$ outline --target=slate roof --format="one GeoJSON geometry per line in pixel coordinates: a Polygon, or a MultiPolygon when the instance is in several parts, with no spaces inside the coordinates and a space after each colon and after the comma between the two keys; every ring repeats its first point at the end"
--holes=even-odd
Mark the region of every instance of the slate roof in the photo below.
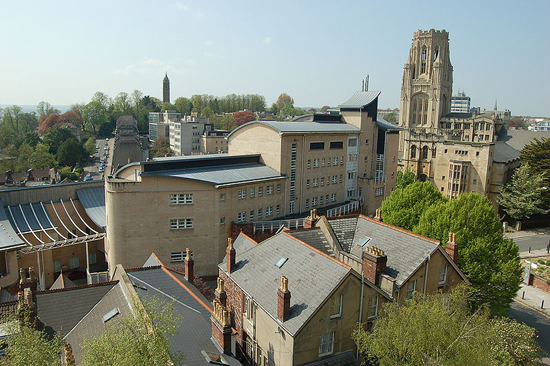
{"type": "Polygon", "coordinates": [[[371,103],[376,100],[381,93],[380,91],[357,91],[345,102],[339,105],[338,107],[343,108],[362,108],[367,106],[371,103]]]}
{"type": "Polygon", "coordinates": [[[496,162],[503,163],[509,162],[520,158],[520,151],[513,148],[513,147],[502,141],[495,142],[494,156],[493,160],[496,162]]]}
{"type": "Polygon", "coordinates": [[[325,236],[321,230],[317,228],[307,229],[286,232],[297,239],[302,241],[319,250],[329,255],[334,257],[335,254],[328,242],[325,236]]]}
{"type": "Polygon", "coordinates": [[[142,173],[142,176],[156,176],[191,180],[209,183],[217,185],[234,184],[244,182],[286,178],[275,170],[260,163],[251,163],[247,164],[220,166],[176,170],[172,170],[148,172],[142,173]]]}
{"type": "MultiPolygon", "coordinates": [[[[290,315],[281,325],[288,332],[294,336],[307,322],[351,271],[348,267],[302,243],[286,233],[282,232],[264,241],[257,246],[244,252],[236,252],[236,266],[229,276],[239,287],[256,301],[258,305],[277,320],[277,290],[280,286],[281,275],[287,277],[289,289],[291,293],[290,308],[290,315]],[[276,264],[282,258],[289,258],[279,269],[276,264]]],[[[220,264],[219,268],[225,272],[226,266],[225,261],[220,264]]]]}
{"type": "Polygon", "coordinates": [[[49,290],[53,290],[66,288],[75,287],[76,285],[64,274],[60,274],[49,289],[49,290]]]}
{"type": "Polygon", "coordinates": [[[252,124],[258,124],[267,126],[275,130],[280,134],[301,134],[342,133],[346,134],[353,133],[359,133],[360,131],[357,127],[343,122],[327,122],[305,121],[252,121],[240,126],[231,132],[228,136],[230,136],[240,129],[252,124]]]}
{"type": "Polygon", "coordinates": [[[401,286],[408,278],[424,261],[429,256],[438,249],[438,242],[403,230],[362,216],[354,217],[335,219],[328,219],[329,223],[332,227],[339,241],[343,242],[349,245],[349,231],[356,222],[356,226],[351,244],[350,253],[361,259],[363,249],[361,245],[369,238],[367,246],[373,246],[383,250],[387,256],[387,263],[386,274],[396,279],[396,285],[401,286]]]}
{"type": "Polygon", "coordinates": [[[236,251],[238,251],[243,252],[252,248],[253,248],[259,244],[257,243],[247,236],[245,235],[240,235],[234,240],[233,245],[236,251]]]}
{"type": "Polygon", "coordinates": [[[353,240],[355,236],[357,225],[358,216],[351,217],[343,218],[329,219],[328,221],[342,248],[345,252],[350,253],[352,248],[353,240]]]}
{"type": "Polygon", "coordinates": [[[106,224],[105,196],[105,187],[96,187],[94,188],[80,189],[76,191],[78,197],[87,214],[94,223],[105,230],[106,224]]]}
{"type": "Polygon", "coordinates": [[[34,295],[37,308],[37,317],[44,326],[47,333],[51,335],[55,332],[63,336],[73,328],[103,297],[110,290],[115,286],[116,282],[107,282],[102,284],[78,286],[66,289],[50,290],[38,292],[34,295]]]}
{"type": "Polygon", "coordinates": [[[527,145],[536,138],[540,140],[545,139],[550,139],[550,132],[538,131],[511,130],[506,130],[507,134],[503,137],[502,141],[506,142],[506,144],[519,151],[520,151],[527,145]]]}
{"type": "Polygon", "coordinates": [[[25,244],[15,231],[12,226],[4,208],[1,198],[0,199],[0,250],[12,249],[16,249],[25,246],[25,244]]]}
{"type": "Polygon", "coordinates": [[[122,284],[118,283],[107,292],[64,337],[65,341],[71,344],[77,365],[82,355],[81,342],[87,337],[92,337],[105,329],[109,322],[117,318],[132,314],[131,305],[130,300],[126,297],[122,288],[122,284]],[[119,314],[107,322],[103,322],[103,316],[114,309],[118,309],[119,314]]]}

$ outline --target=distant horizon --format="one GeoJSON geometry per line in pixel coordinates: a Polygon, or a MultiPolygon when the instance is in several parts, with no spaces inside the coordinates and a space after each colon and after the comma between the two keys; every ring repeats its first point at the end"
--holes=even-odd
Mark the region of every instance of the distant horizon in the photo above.
{"type": "Polygon", "coordinates": [[[55,0],[51,2],[6,2],[2,4],[3,13],[11,15],[0,22],[0,43],[6,55],[0,59],[0,100],[1,104],[32,105],[44,100],[54,106],[89,102],[95,92],[100,91],[114,98],[118,93],[139,90],[145,95],[162,96],[162,80],[167,72],[170,79],[172,97],[199,95],[258,94],[265,96],[267,107],[275,102],[279,94],[286,93],[293,97],[296,106],[336,106],[360,89],[363,78],[370,76],[370,90],[380,90],[379,106],[383,109],[399,107],[403,69],[409,53],[413,33],[419,29],[444,29],[449,32],[451,62],[453,66],[453,95],[463,90],[471,99],[471,105],[491,110],[497,100],[499,109],[507,109],[517,116],[550,116],[550,78],[548,36],[550,32],[550,0],[532,0],[520,6],[511,0],[463,1],[458,4],[427,0],[418,6],[395,2],[368,2],[355,0],[339,3],[306,0],[298,1],[281,0],[276,4],[236,0],[229,2],[188,0],[130,1],[83,0],[79,2],[55,0]]]}

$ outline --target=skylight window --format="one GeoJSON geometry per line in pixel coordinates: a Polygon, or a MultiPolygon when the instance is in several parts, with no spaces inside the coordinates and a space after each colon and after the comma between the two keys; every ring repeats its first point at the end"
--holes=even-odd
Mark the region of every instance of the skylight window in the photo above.
{"type": "Polygon", "coordinates": [[[118,308],[114,308],[114,309],[110,311],[103,316],[103,322],[105,323],[114,317],[118,314],[119,314],[119,310],[118,308]]]}
{"type": "Polygon", "coordinates": [[[359,246],[364,247],[373,239],[369,237],[365,237],[363,240],[358,243],[359,246]]]}
{"type": "Polygon", "coordinates": [[[277,262],[276,266],[279,268],[280,268],[285,264],[288,259],[289,258],[283,257],[277,262]]]}

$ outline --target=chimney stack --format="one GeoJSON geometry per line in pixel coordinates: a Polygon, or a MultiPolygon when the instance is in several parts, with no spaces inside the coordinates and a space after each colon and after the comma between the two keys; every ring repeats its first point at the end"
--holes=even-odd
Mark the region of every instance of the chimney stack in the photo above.
{"type": "Polygon", "coordinates": [[[36,291],[37,289],[38,280],[35,275],[34,268],[33,266],[26,268],[20,268],[20,277],[19,290],[22,291],[26,288],[30,288],[32,291],[36,291]]]}
{"type": "Polygon", "coordinates": [[[226,306],[227,306],[227,295],[224,288],[224,281],[222,278],[218,277],[217,283],[217,287],[215,291],[215,298],[221,305],[226,306]]]}
{"type": "Polygon", "coordinates": [[[376,209],[376,213],[374,219],[381,222],[382,220],[381,213],[381,209],[376,209]]]}
{"type": "Polygon", "coordinates": [[[5,184],[13,184],[13,176],[12,178],[13,171],[10,169],[5,172],[5,184]]]}
{"type": "Polygon", "coordinates": [[[304,219],[304,227],[305,229],[314,227],[315,224],[317,220],[317,210],[315,209],[311,209],[310,214],[309,216],[304,219]]]}
{"type": "Polygon", "coordinates": [[[233,246],[233,240],[232,238],[228,238],[228,245],[226,251],[227,271],[229,273],[231,273],[235,267],[236,257],[236,252],[233,246]]]}
{"type": "Polygon", "coordinates": [[[453,262],[457,263],[458,259],[458,245],[456,242],[456,233],[454,233],[450,232],[448,241],[445,246],[445,249],[453,261],[453,262]]]}
{"type": "Polygon", "coordinates": [[[185,275],[187,278],[188,282],[193,282],[194,276],[194,262],[192,258],[192,253],[190,249],[186,247],[185,267],[185,275]]]}
{"type": "Polygon", "coordinates": [[[387,257],[383,250],[375,247],[366,247],[362,254],[362,266],[364,278],[374,284],[379,286],[380,280],[380,275],[386,270],[387,262],[387,257]]]}
{"type": "Polygon", "coordinates": [[[227,308],[216,300],[214,300],[213,306],[214,308],[211,317],[212,333],[212,337],[222,350],[224,354],[231,354],[231,340],[232,332],[230,320],[229,315],[227,308]]]}
{"type": "Polygon", "coordinates": [[[278,290],[278,295],[277,316],[283,323],[288,316],[289,316],[290,312],[290,304],[291,294],[288,288],[288,280],[285,276],[281,276],[281,286],[278,290]]]}

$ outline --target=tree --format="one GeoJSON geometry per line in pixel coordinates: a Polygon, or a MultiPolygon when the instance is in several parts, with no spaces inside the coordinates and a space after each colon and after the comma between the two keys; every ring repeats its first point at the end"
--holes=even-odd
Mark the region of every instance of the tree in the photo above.
{"type": "Polygon", "coordinates": [[[121,116],[132,115],[133,115],[133,112],[132,105],[130,97],[128,93],[122,92],[115,97],[114,104],[113,103],[115,116],[117,118],[121,116]]]}
{"type": "Polygon", "coordinates": [[[176,107],[172,104],[168,102],[166,102],[162,104],[161,112],[164,112],[168,110],[176,110],[176,107]]]}
{"type": "Polygon", "coordinates": [[[213,110],[208,106],[206,106],[200,111],[200,115],[203,117],[209,118],[210,117],[214,114],[213,110]]]}
{"type": "Polygon", "coordinates": [[[60,165],[69,166],[74,166],[83,161],[87,158],[88,152],[80,144],[75,138],[70,138],[64,141],[60,146],[57,152],[57,160],[60,165]]]}
{"type": "Polygon", "coordinates": [[[101,126],[109,121],[108,110],[101,102],[97,101],[92,101],[83,108],[84,125],[86,129],[91,130],[95,133],[101,128],[101,126]]]}
{"type": "Polygon", "coordinates": [[[514,171],[511,181],[504,186],[501,191],[497,201],[503,208],[506,213],[515,220],[529,219],[532,215],[539,214],[543,214],[549,211],[543,208],[543,195],[548,188],[543,186],[544,182],[544,174],[532,174],[528,163],[524,163],[514,171]]]}
{"type": "Polygon", "coordinates": [[[18,146],[22,143],[26,134],[32,131],[36,128],[36,117],[34,114],[24,113],[20,107],[13,105],[15,106],[8,107],[3,110],[2,118],[0,128],[0,149],[10,144],[14,144],[18,146]]]}
{"type": "Polygon", "coordinates": [[[536,138],[522,149],[520,156],[523,163],[529,164],[532,174],[538,175],[539,174],[543,174],[545,179],[543,185],[549,188],[548,193],[550,190],[550,139],[538,139],[536,138]]]}
{"type": "Polygon", "coordinates": [[[326,105],[320,108],[322,109],[318,110],[320,111],[318,112],[325,113],[329,110],[327,109],[330,109],[330,106],[326,105]]]}
{"type": "Polygon", "coordinates": [[[49,148],[47,145],[40,143],[36,147],[30,159],[30,164],[32,169],[49,169],[55,167],[57,164],[54,155],[49,152],[49,148]]]}
{"type": "Polygon", "coordinates": [[[246,110],[248,111],[241,111],[233,113],[233,115],[234,121],[236,126],[239,126],[243,124],[248,122],[253,121],[256,119],[255,114],[250,110],[246,110]]]}
{"type": "Polygon", "coordinates": [[[437,189],[429,182],[415,182],[403,188],[399,188],[395,190],[382,202],[381,209],[384,222],[397,226],[410,231],[418,224],[421,216],[428,208],[434,204],[445,201],[445,199],[437,189]]]}
{"type": "Polygon", "coordinates": [[[415,182],[415,176],[413,172],[408,168],[407,169],[404,173],[401,169],[397,173],[397,177],[396,188],[404,188],[409,185],[415,182]]]}
{"type": "Polygon", "coordinates": [[[385,120],[389,122],[393,123],[397,122],[397,114],[396,114],[393,112],[388,112],[384,117],[385,120]]]}
{"type": "Polygon", "coordinates": [[[0,360],[0,365],[13,366],[52,366],[60,364],[60,354],[63,341],[56,335],[49,337],[44,331],[40,331],[30,326],[29,315],[23,312],[18,315],[23,318],[23,322],[19,317],[14,317],[11,321],[7,322],[8,328],[7,346],[5,349],[5,356],[0,360]]]}
{"type": "Polygon", "coordinates": [[[165,137],[161,137],[156,140],[153,143],[150,150],[150,156],[153,157],[162,157],[169,156],[171,152],[169,140],[165,137]]]}
{"type": "Polygon", "coordinates": [[[24,143],[19,147],[16,162],[15,170],[19,172],[23,172],[26,171],[31,168],[31,159],[32,155],[34,152],[34,148],[29,145],[25,143],[24,143]]]}
{"type": "Polygon", "coordinates": [[[36,147],[41,141],[40,137],[37,132],[33,131],[31,131],[25,135],[24,143],[26,143],[31,146],[34,147],[36,147]]]}
{"type": "Polygon", "coordinates": [[[95,149],[96,143],[95,138],[91,137],[90,136],[84,145],[84,146],[87,151],[89,155],[94,155],[96,152],[96,147],[95,149]]]}
{"type": "Polygon", "coordinates": [[[82,365],[106,366],[115,365],[127,366],[140,365],[158,365],[181,364],[183,360],[183,354],[170,354],[170,337],[176,335],[181,318],[174,314],[173,304],[162,302],[155,298],[142,304],[145,306],[133,305],[136,312],[135,317],[130,314],[112,319],[103,332],[92,338],[85,339],[82,345],[83,350],[82,365]]]}
{"type": "Polygon", "coordinates": [[[512,117],[509,122],[509,127],[512,127],[520,129],[528,129],[529,125],[529,123],[525,121],[522,117],[516,116],[517,117],[512,117]]]}
{"type": "Polygon", "coordinates": [[[74,138],[76,141],[76,137],[73,132],[68,129],[56,127],[51,130],[44,136],[43,141],[46,145],[48,145],[51,153],[55,155],[57,154],[58,150],[62,143],[69,139],[74,138]]]}
{"type": "Polygon", "coordinates": [[[504,314],[519,289],[521,270],[518,249],[514,242],[504,238],[502,226],[488,198],[475,193],[463,193],[456,199],[445,201],[432,205],[423,213],[413,231],[446,244],[450,232],[456,233],[456,242],[458,246],[458,266],[464,273],[471,283],[472,297],[475,301],[475,305],[487,304],[493,314],[504,314]]]}
{"type": "Polygon", "coordinates": [[[52,113],[43,120],[40,124],[38,128],[38,133],[42,135],[46,134],[47,133],[53,128],[58,126],[59,124],[59,114],[55,113],[52,113]]]}
{"type": "Polygon", "coordinates": [[[175,103],[176,110],[185,116],[186,115],[190,115],[191,112],[193,108],[193,106],[191,102],[188,98],[182,97],[180,97],[176,99],[174,105],[175,103]]]}
{"type": "Polygon", "coordinates": [[[270,110],[274,115],[278,114],[279,110],[277,103],[273,103],[271,106],[270,110]]]}
{"type": "Polygon", "coordinates": [[[536,342],[534,329],[509,319],[490,317],[490,313],[483,308],[471,313],[468,306],[467,290],[462,286],[458,286],[450,294],[416,295],[414,299],[402,304],[396,302],[386,303],[375,322],[371,333],[360,327],[354,332],[353,337],[359,349],[370,361],[381,366],[392,365],[538,365],[544,353],[536,342]]]}
{"type": "Polygon", "coordinates": [[[279,95],[279,96],[276,103],[277,105],[277,109],[280,111],[286,104],[290,104],[293,105],[294,103],[294,101],[292,97],[285,93],[283,93],[279,95]]]}

